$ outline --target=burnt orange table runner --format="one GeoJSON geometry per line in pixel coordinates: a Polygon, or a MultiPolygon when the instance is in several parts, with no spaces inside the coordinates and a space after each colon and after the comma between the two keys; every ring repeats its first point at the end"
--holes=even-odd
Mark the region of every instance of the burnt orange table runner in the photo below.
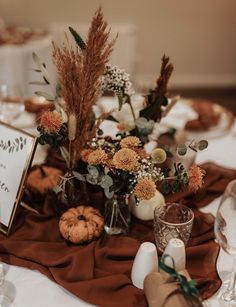
{"type": "MultiPolygon", "coordinates": [[[[40,205],[40,214],[38,215],[20,208],[18,210],[12,233],[7,239],[4,235],[0,235],[0,259],[7,263],[38,270],[54,281],[82,299],[92,304],[105,307],[148,306],[143,292],[132,285],[130,276],[133,260],[141,242],[146,241],[154,242],[152,222],[143,222],[133,218],[129,236],[103,237],[86,245],[78,246],[65,242],[60,235],[58,227],[58,218],[55,214],[52,198],[48,197],[40,205]]],[[[216,264],[219,248],[214,241],[214,233],[213,229],[214,217],[210,214],[201,213],[198,209],[208,204],[215,198],[222,194],[228,182],[236,178],[236,171],[226,169],[210,163],[202,165],[207,170],[204,186],[197,194],[183,192],[168,196],[166,200],[180,202],[189,206],[194,210],[195,218],[191,237],[187,249],[187,268],[192,278],[196,279],[203,299],[210,297],[220,286],[221,282],[216,270],[216,264]]]]}

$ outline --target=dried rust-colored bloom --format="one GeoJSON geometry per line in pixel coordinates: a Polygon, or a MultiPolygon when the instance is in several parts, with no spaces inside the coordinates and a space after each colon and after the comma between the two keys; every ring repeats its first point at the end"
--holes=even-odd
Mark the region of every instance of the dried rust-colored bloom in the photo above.
{"type": "Polygon", "coordinates": [[[126,171],[136,171],[139,165],[138,158],[138,154],[137,156],[136,152],[131,149],[127,148],[123,148],[114,154],[113,159],[113,166],[118,169],[120,169],[126,171]]]}
{"type": "Polygon", "coordinates": [[[58,112],[52,111],[46,111],[41,115],[40,124],[44,129],[46,131],[49,133],[58,133],[63,123],[62,117],[58,112]]]}
{"type": "Polygon", "coordinates": [[[102,163],[106,163],[105,162],[107,159],[108,158],[106,152],[104,150],[100,149],[95,149],[97,150],[92,151],[89,155],[87,160],[88,164],[93,165],[97,165],[102,163]]]}
{"type": "Polygon", "coordinates": [[[88,148],[84,149],[81,151],[80,157],[81,155],[81,160],[86,163],[88,162],[88,158],[89,156],[93,151],[92,149],[88,148]]]}
{"type": "Polygon", "coordinates": [[[196,165],[195,164],[191,166],[188,172],[189,181],[188,185],[190,190],[195,191],[202,187],[203,183],[203,178],[205,174],[205,170],[204,170],[196,165]]]}
{"type": "Polygon", "coordinates": [[[139,138],[135,136],[130,136],[123,138],[120,142],[121,149],[122,148],[132,148],[140,146],[141,142],[139,138]]]}
{"type": "Polygon", "coordinates": [[[148,200],[154,197],[155,196],[156,188],[154,181],[148,178],[144,178],[140,179],[135,187],[134,191],[134,195],[140,200],[148,200]]]}

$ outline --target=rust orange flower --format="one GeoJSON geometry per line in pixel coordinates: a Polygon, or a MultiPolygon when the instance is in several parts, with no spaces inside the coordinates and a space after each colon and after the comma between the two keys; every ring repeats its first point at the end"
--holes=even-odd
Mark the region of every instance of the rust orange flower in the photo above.
{"type": "Polygon", "coordinates": [[[188,173],[189,181],[188,186],[189,184],[189,189],[193,191],[197,191],[198,189],[202,187],[203,183],[203,178],[205,174],[205,170],[204,170],[201,168],[194,164],[194,165],[191,166],[188,173]]]}
{"type": "Polygon", "coordinates": [[[87,163],[88,161],[88,164],[93,165],[97,165],[101,163],[105,163],[105,162],[107,159],[108,158],[106,152],[104,150],[100,149],[97,149],[93,151],[88,155],[87,163]]]}
{"type": "Polygon", "coordinates": [[[148,200],[154,197],[155,196],[156,188],[154,181],[148,178],[144,178],[140,179],[135,187],[134,191],[134,195],[140,200],[148,200]]]}
{"type": "Polygon", "coordinates": [[[113,165],[115,168],[127,171],[135,171],[138,167],[139,165],[138,160],[138,156],[134,150],[126,148],[123,148],[114,154],[113,159],[113,165]]]}
{"type": "Polygon", "coordinates": [[[41,115],[40,124],[47,132],[52,133],[58,133],[61,127],[63,122],[62,117],[58,112],[52,111],[46,111],[41,115]]]}
{"type": "Polygon", "coordinates": [[[121,148],[131,148],[138,147],[141,143],[140,139],[137,137],[133,136],[129,136],[124,138],[120,141],[120,144],[121,148]]]}
{"type": "Polygon", "coordinates": [[[80,155],[83,162],[87,163],[88,162],[88,158],[91,152],[92,154],[93,150],[89,148],[85,149],[84,148],[81,152],[81,155],[80,155]]]}

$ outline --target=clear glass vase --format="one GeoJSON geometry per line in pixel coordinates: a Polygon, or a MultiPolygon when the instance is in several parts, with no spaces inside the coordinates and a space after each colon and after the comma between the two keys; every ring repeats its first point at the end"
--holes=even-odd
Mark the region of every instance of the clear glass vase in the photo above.
{"type": "Polygon", "coordinates": [[[64,212],[65,211],[72,207],[76,206],[80,202],[85,202],[85,203],[89,202],[89,195],[87,191],[87,189],[86,182],[83,182],[77,179],[73,174],[73,172],[68,170],[65,174],[61,180],[63,180],[58,184],[62,186],[62,191],[57,194],[58,195],[58,199],[60,203],[60,211],[64,212]]]}
{"type": "Polygon", "coordinates": [[[120,195],[114,194],[114,196],[106,201],[105,206],[104,216],[105,220],[105,227],[104,227],[107,234],[111,235],[126,234],[129,232],[131,216],[130,217],[130,212],[128,204],[128,196],[126,195],[120,195]]]}

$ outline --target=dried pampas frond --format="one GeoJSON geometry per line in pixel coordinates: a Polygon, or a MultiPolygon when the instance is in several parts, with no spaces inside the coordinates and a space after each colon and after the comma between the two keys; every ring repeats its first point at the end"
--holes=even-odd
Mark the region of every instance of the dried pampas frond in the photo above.
{"type": "Polygon", "coordinates": [[[81,149],[85,146],[85,143],[89,140],[91,131],[90,132],[91,126],[89,120],[93,105],[95,104],[99,94],[100,77],[104,73],[105,67],[108,62],[115,40],[108,42],[110,30],[107,30],[107,25],[102,12],[100,7],[96,12],[93,18],[86,43],[86,48],[82,49],[77,46],[75,47],[71,46],[68,41],[63,47],[58,47],[53,42],[53,58],[58,71],[62,97],[65,101],[66,111],[70,119],[70,114],[74,114],[76,118],[76,130],[73,149],[80,153],[81,149]]]}

